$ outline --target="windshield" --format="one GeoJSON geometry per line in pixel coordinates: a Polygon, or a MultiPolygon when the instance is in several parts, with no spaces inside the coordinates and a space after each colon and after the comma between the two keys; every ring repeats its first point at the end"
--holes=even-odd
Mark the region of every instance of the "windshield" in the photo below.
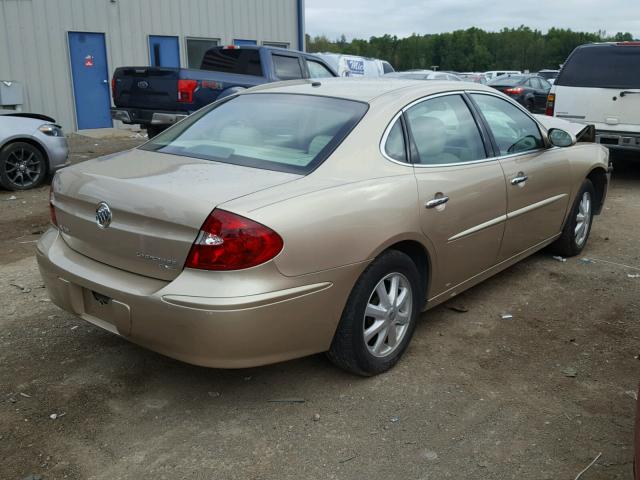
{"type": "Polygon", "coordinates": [[[578,87],[634,89],[640,88],[640,47],[633,46],[602,45],[576,49],[570,56],[556,81],[556,85],[578,87]]]}
{"type": "Polygon", "coordinates": [[[304,174],[308,173],[318,166],[341,142],[367,111],[367,104],[343,99],[291,94],[258,93],[237,96],[196,113],[143,145],[141,149],[257,168],[304,174]]]}
{"type": "Polygon", "coordinates": [[[512,75],[510,76],[502,76],[495,79],[488,83],[488,85],[514,86],[519,84],[526,78],[518,75],[512,75]]]}

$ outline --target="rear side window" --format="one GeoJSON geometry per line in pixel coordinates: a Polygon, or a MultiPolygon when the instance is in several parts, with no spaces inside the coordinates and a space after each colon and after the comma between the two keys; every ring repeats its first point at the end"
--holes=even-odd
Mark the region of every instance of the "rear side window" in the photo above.
{"type": "Polygon", "coordinates": [[[276,77],[282,80],[286,80],[299,79],[303,78],[302,71],[298,57],[292,57],[273,54],[274,69],[276,77]]]}
{"type": "Polygon", "coordinates": [[[479,130],[468,107],[460,95],[448,95],[426,100],[410,108],[406,113],[408,128],[411,133],[418,155],[415,163],[430,165],[451,164],[474,161],[486,158],[484,146],[479,130]]]}
{"type": "Polygon", "coordinates": [[[572,53],[562,69],[555,83],[556,85],[578,87],[634,89],[640,88],[640,47],[634,46],[602,45],[604,46],[579,47],[572,53]]]}
{"type": "Polygon", "coordinates": [[[319,62],[312,60],[306,60],[306,61],[309,72],[310,78],[325,78],[334,77],[331,71],[328,70],[324,65],[319,62]]]}
{"type": "Polygon", "coordinates": [[[395,160],[407,163],[404,136],[401,120],[398,118],[389,132],[385,143],[384,150],[387,156],[395,160]]]}
{"type": "Polygon", "coordinates": [[[202,62],[201,69],[229,73],[262,76],[262,68],[258,49],[233,49],[215,48],[207,51],[204,56],[202,62]]]}
{"type": "Polygon", "coordinates": [[[303,174],[307,174],[319,165],[348,134],[365,113],[368,107],[365,103],[341,99],[307,95],[257,93],[241,95],[197,112],[170,129],[160,134],[144,145],[140,149],[258,168],[303,174]]]}

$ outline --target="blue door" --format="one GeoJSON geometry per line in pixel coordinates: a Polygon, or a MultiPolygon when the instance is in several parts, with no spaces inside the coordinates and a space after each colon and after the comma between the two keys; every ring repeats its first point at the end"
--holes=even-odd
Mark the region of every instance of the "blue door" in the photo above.
{"type": "Polygon", "coordinates": [[[257,45],[257,41],[253,40],[239,39],[234,39],[234,45],[238,46],[249,45],[257,45]]]}
{"type": "Polygon", "coordinates": [[[177,36],[159,36],[149,35],[150,66],[163,67],[179,68],[180,66],[179,41],[177,36]]]}
{"type": "Polygon", "coordinates": [[[112,127],[112,122],[110,114],[110,101],[108,68],[106,55],[105,38],[104,33],[69,32],[69,44],[71,68],[78,129],[87,129],[112,127]]]}

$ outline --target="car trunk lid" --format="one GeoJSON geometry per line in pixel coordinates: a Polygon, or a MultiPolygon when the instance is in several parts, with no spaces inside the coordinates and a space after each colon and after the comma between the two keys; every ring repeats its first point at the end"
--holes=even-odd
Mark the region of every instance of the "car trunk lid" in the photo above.
{"type": "Polygon", "coordinates": [[[93,259],[120,269],[163,280],[172,280],[180,273],[192,244],[203,222],[214,208],[221,203],[301,178],[295,174],[271,171],[159,153],[133,150],[124,154],[92,160],[58,172],[54,184],[54,201],[60,232],[66,243],[74,250],[93,259]],[[107,205],[111,215],[111,223],[102,229],[97,223],[97,208],[103,204],[107,205]]]}

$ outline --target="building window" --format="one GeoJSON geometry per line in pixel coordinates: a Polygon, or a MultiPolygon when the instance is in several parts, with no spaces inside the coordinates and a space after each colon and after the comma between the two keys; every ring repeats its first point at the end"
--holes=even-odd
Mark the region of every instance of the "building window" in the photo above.
{"type": "Polygon", "coordinates": [[[204,55],[209,49],[219,45],[219,39],[193,38],[186,38],[187,54],[187,63],[189,68],[200,69],[204,55]]]}
{"type": "Polygon", "coordinates": [[[275,42],[265,41],[261,43],[263,46],[281,48],[287,49],[289,48],[289,44],[288,43],[280,42],[275,42]]]}
{"type": "Polygon", "coordinates": [[[233,44],[237,46],[253,45],[257,45],[257,41],[253,40],[241,39],[234,39],[233,44]]]}

